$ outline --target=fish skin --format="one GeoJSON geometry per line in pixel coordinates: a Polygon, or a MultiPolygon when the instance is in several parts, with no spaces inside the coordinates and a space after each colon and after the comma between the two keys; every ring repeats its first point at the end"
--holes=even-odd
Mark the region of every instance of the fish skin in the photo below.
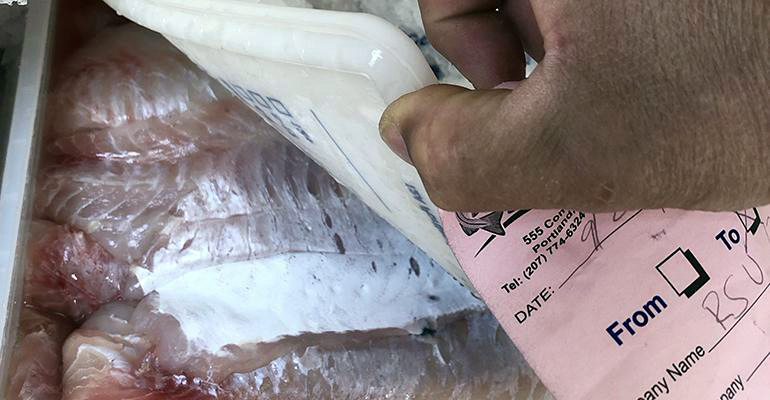
{"type": "Polygon", "coordinates": [[[144,335],[137,335],[132,324],[133,305],[116,303],[109,305],[99,311],[82,327],[68,338],[64,348],[64,400],[103,399],[208,399],[239,400],[312,398],[317,399],[487,399],[510,398],[533,400],[553,400],[489,312],[476,312],[443,324],[434,332],[418,336],[406,335],[373,338],[357,337],[320,344],[309,343],[274,360],[264,367],[248,372],[231,374],[223,379],[195,378],[178,371],[167,372],[158,367],[154,344],[144,335]]]}
{"type": "Polygon", "coordinates": [[[110,253],[83,232],[71,227],[40,220],[33,220],[29,225],[23,298],[26,304],[44,310],[65,315],[74,321],[82,321],[100,306],[118,300],[135,296],[130,289],[130,269],[125,265],[116,262],[110,253]]]}
{"type": "Polygon", "coordinates": [[[60,349],[67,336],[74,328],[74,324],[66,318],[52,314],[46,313],[29,306],[24,306],[21,311],[19,329],[17,333],[17,339],[8,371],[10,375],[7,384],[4,398],[8,400],[59,400],[61,396],[62,359],[60,349]]]}
{"type": "Polygon", "coordinates": [[[504,333],[492,315],[487,312],[475,312],[445,324],[435,332],[420,336],[402,336],[381,338],[359,343],[352,342],[330,346],[319,345],[293,352],[275,360],[269,365],[247,374],[234,374],[221,384],[238,399],[270,400],[310,398],[317,399],[426,399],[489,399],[554,400],[504,333]]]}

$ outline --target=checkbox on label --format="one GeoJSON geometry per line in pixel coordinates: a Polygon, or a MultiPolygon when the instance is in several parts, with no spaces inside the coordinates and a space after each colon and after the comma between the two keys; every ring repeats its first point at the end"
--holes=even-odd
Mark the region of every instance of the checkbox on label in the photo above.
{"type": "Polygon", "coordinates": [[[690,250],[684,250],[680,247],[670,255],[656,267],[658,271],[668,283],[675,292],[680,296],[684,295],[689,299],[711,279],[698,260],[690,250]]]}

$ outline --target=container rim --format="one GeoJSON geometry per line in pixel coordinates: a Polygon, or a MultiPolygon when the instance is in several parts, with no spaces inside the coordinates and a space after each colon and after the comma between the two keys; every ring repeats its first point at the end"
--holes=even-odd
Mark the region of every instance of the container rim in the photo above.
{"type": "Polygon", "coordinates": [[[10,124],[7,151],[0,190],[0,209],[2,213],[0,220],[0,308],[0,327],[2,334],[0,345],[0,393],[5,393],[9,365],[15,342],[21,301],[23,270],[23,240],[26,236],[28,208],[27,201],[30,197],[33,182],[31,172],[35,166],[37,144],[41,125],[41,102],[46,85],[48,73],[54,10],[54,0],[33,0],[28,5],[25,28],[10,124]]]}

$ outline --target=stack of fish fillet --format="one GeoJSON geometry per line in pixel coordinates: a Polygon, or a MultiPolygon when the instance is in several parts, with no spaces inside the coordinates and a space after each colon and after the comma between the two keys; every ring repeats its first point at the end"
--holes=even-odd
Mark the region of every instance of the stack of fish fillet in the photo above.
{"type": "Polygon", "coordinates": [[[438,266],[193,64],[160,36],[130,24],[102,31],[58,69],[49,99],[41,165],[37,175],[34,211],[26,246],[24,306],[6,394],[7,399],[489,399],[542,400],[550,396],[483,305],[438,266]]]}

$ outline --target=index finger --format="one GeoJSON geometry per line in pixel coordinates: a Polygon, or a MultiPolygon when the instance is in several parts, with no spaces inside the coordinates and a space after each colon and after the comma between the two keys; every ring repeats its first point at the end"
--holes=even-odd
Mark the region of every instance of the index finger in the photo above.
{"type": "Polygon", "coordinates": [[[497,9],[502,5],[500,0],[419,0],[421,12],[427,35],[434,47],[452,62],[477,88],[484,89],[491,88],[502,82],[522,80],[525,74],[525,63],[521,40],[517,37],[515,26],[497,9]]]}

